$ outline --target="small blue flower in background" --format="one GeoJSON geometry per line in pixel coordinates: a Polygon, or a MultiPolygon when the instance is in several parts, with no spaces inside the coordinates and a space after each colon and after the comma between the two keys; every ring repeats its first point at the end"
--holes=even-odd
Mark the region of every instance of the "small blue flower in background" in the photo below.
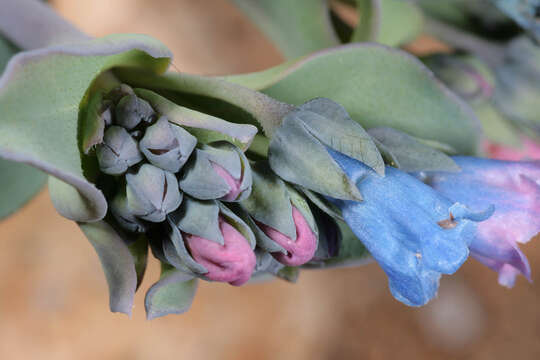
{"type": "Polygon", "coordinates": [[[530,269],[527,259],[519,249],[516,243],[526,243],[540,231],[540,161],[521,162],[505,161],[464,157],[453,157],[457,164],[461,167],[462,171],[457,173],[441,172],[435,172],[423,173],[423,180],[439,192],[450,199],[464,203],[473,210],[481,209],[490,204],[495,205],[495,211],[492,217],[478,225],[477,235],[470,245],[471,255],[484,264],[499,273],[499,284],[509,287],[513,287],[517,274],[522,273],[529,281],[531,280],[530,269]]]}
{"type": "Polygon", "coordinates": [[[345,220],[354,233],[363,243],[388,276],[390,289],[396,299],[410,306],[420,306],[425,304],[436,295],[441,274],[453,274],[469,256],[469,247],[477,231],[477,222],[488,218],[492,210],[487,207],[474,214],[464,206],[453,202],[413,176],[391,167],[386,167],[386,175],[382,177],[361,162],[329,149],[330,154],[356,184],[365,200],[360,202],[330,199],[341,208],[345,220]]]}

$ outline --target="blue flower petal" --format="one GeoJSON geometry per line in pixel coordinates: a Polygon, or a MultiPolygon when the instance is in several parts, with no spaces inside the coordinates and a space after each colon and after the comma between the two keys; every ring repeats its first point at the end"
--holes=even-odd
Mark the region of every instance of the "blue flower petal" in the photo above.
{"type": "Polygon", "coordinates": [[[459,165],[462,171],[457,173],[443,172],[430,172],[418,175],[435,189],[448,198],[465,204],[472,209],[480,209],[492,204],[495,210],[492,217],[478,225],[477,234],[470,245],[472,256],[499,273],[499,284],[511,287],[515,280],[516,275],[520,273],[530,280],[530,269],[527,259],[518,248],[517,243],[525,243],[540,231],[540,161],[519,162],[484,159],[469,157],[454,157],[454,161],[459,165]]]}
{"type": "Polygon", "coordinates": [[[364,200],[360,202],[331,199],[342,209],[344,219],[355,234],[364,244],[389,277],[390,289],[395,298],[409,305],[418,306],[423,305],[436,295],[441,273],[448,274],[454,273],[463,263],[469,255],[468,247],[476,233],[476,224],[472,221],[485,218],[490,213],[474,214],[459,204],[455,204],[414,177],[391,167],[386,167],[386,176],[381,177],[363,163],[329,149],[330,154],[351,178],[355,180],[364,200]]]}

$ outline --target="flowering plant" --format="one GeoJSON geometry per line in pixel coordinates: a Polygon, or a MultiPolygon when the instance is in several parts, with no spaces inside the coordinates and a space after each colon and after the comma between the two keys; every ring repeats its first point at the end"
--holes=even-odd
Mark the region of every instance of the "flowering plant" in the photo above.
{"type": "Polygon", "coordinates": [[[235,286],[273,276],[294,282],[301,269],[356,266],[375,259],[387,274],[392,295],[406,305],[423,306],[436,295],[441,274],[454,274],[470,255],[499,273],[499,283],[511,287],[518,273],[531,280],[529,263],[516,244],[529,241],[540,229],[540,163],[481,159],[482,152],[525,140],[529,157],[537,156],[538,113],[530,109],[538,105],[527,98],[539,84],[526,81],[538,73],[538,47],[531,39],[538,35],[518,3],[513,7],[494,0],[490,10],[505,21],[515,21],[531,33],[518,35],[504,46],[494,45],[450,24],[434,4],[389,0],[355,1],[359,24],[350,24],[325,2],[238,0],[233,1],[254,19],[291,61],[258,73],[212,77],[167,71],[172,55],[160,41],[141,35],[112,35],[98,39],[88,37],[57,16],[48,6],[34,0],[1,0],[0,29],[0,65],[5,66],[0,82],[0,198],[0,218],[16,210],[40,188],[47,177],[51,200],[60,214],[78,223],[101,259],[109,287],[111,311],[131,314],[134,294],[143,279],[149,252],[162,263],[162,276],[147,292],[145,302],[148,318],[186,311],[192,303],[198,280],[225,282],[235,286]],[[420,60],[397,47],[413,40],[424,25],[436,35],[458,41],[455,48],[478,52],[431,55],[420,60]],[[404,14],[402,22],[393,21],[395,14],[404,14]],[[466,48],[472,38],[479,46],[466,48]]]}

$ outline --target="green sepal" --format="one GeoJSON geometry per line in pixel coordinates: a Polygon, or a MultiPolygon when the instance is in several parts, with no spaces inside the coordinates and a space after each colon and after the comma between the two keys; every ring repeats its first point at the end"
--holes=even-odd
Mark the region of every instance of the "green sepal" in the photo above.
{"type": "Polygon", "coordinates": [[[257,128],[249,124],[235,124],[207,114],[189,109],[178,105],[171,101],[151,91],[143,89],[135,89],[135,93],[140,97],[148,101],[158,113],[167,116],[169,121],[181,126],[198,138],[199,142],[206,143],[222,140],[229,141],[244,150],[248,148],[253,138],[257,132],[257,128]]]}
{"type": "Polygon", "coordinates": [[[251,279],[250,278],[250,283],[255,283],[270,280],[277,278],[290,282],[295,283],[298,278],[300,269],[297,267],[286,266],[275,260],[271,254],[261,248],[257,248],[255,251],[257,261],[255,269],[251,279]]]}
{"type": "Polygon", "coordinates": [[[151,287],[148,291],[145,298],[145,307],[147,315],[147,319],[150,320],[170,314],[181,314],[185,312],[190,308],[197,289],[198,279],[190,275],[177,270],[170,266],[162,264],[160,280],[151,287]]]}
{"type": "Polygon", "coordinates": [[[341,211],[338,207],[324,199],[323,196],[305,188],[299,187],[297,188],[318,208],[333,218],[337,220],[344,220],[341,211]]]}
{"type": "Polygon", "coordinates": [[[194,260],[186,247],[182,234],[178,227],[170,217],[168,217],[167,222],[169,231],[168,236],[162,239],[162,246],[163,254],[168,263],[180,270],[187,272],[192,272],[195,274],[205,274],[209,271],[205,267],[194,260]]]}
{"type": "MultiPolygon", "coordinates": [[[[270,168],[267,161],[260,161],[251,164],[253,178],[253,182],[251,195],[240,203],[242,208],[248,213],[251,218],[275,229],[294,240],[296,239],[296,228],[292,216],[292,205],[285,184],[270,168]]],[[[279,245],[274,246],[275,242],[270,239],[271,244],[268,244],[266,234],[260,244],[266,250],[272,252],[277,250],[284,251],[279,245]]]]}
{"type": "Polygon", "coordinates": [[[204,238],[215,242],[224,246],[224,239],[219,226],[218,216],[220,211],[219,203],[214,200],[203,201],[194,199],[189,196],[185,196],[183,201],[179,208],[168,216],[173,224],[183,232],[204,238]]]}
{"type": "Polygon", "coordinates": [[[241,217],[236,214],[224,204],[218,201],[218,203],[220,210],[220,215],[222,215],[227,222],[242,234],[251,247],[251,249],[255,249],[256,243],[256,239],[254,234],[250,227],[243,221],[241,217]]]}
{"type": "Polygon", "coordinates": [[[236,199],[231,201],[240,201],[248,197],[251,191],[252,178],[251,171],[248,161],[243,152],[233,144],[224,141],[221,141],[205,145],[195,151],[183,169],[182,173],[179,180],[179,186],[185,193],[195,198],[202,200],[206,200],[219,199],[224,197],[232,190],[225,179],[218,175],[214,169],[213,164],[218,165],[224,169],[235,179],[241,179],[240,189],[242,190],[236,199]]]}
{"type": "MultiPolygon", "coordinates": [[[[288,195],[291,203],[302,215],[310,227],[310,228],[317,238],[319,231],[309,204],[304,197],[304,196],[291,185],[287,183],[285,183],[288,195]]],[[[293,237],[296,239],[296,236],[293,237]]]]}
{"type": "Polygon", "coordinates": [[[373,137],[377,144],[380,151],[387,160],[388,165],[396,167],[405,172],[432,171],[460,171],[459,167],[451,157],[429,146],[422,144],[412,137],[406,134],[391,128],[372,128],[368,132],[373,137]]]}
{"type": "Polygon", "coordinates": [[[340,199],[355,200],[362,200],[361,195],[356,185],[345,173],[329,153],[328,149],[343,153],[360,161],[371,167],[380,174],[384,174],[384,162],[371,138],[359,124],[352,121],[342,106],[328,99],[318,98],[307,102],[285,116],[282,124],[276,131],[270,142],[269,153],[269,161],[273,171],[285,180],[325,195],[340,199]]]}

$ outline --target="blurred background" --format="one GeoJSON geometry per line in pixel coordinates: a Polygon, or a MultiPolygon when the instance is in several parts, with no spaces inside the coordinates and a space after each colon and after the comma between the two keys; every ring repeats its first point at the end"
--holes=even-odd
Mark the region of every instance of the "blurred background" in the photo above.
{"type": "MultiPolygon", "coordinates": [[[[304,271],[295,285],[279,281],[236,288],[228,285],[202,282],[191,310],[186,314],[145,321],[144,292],[158,277],[158,263],[152,262],[137,297],[133,317],[109,313],[107,285],[96,254],[76,225],[56,214],[47,194],[45,190],[20,212],[0,223],[0,359],[276,359],[505,359],[540,359],[540,281],[530,285],[521,276],[513,290],[498,286],[496,274],[473,260],[468,261],[454,277],[443,277],[438,299],[421,309],[409,308],[393,299],[388,290],[386,277],[376,263],[354,269],[304,271]]],[[[52,2],[59,12],[84,31],[94,36],[123,32],[146,33],[163,41],[174,53],[174,68],[179,71],[203,74],[219,74],[255,71],[281,63],[280,54],[240,12],[225,0],[152,0],[57,0],[52,2]]],[[[540,274],[540,243],[537,239],[522,247],[529,258],[534,276],[540,274]]],[[[424,36],[408,49],[424,52],[439,45],[424,36]]]]}

